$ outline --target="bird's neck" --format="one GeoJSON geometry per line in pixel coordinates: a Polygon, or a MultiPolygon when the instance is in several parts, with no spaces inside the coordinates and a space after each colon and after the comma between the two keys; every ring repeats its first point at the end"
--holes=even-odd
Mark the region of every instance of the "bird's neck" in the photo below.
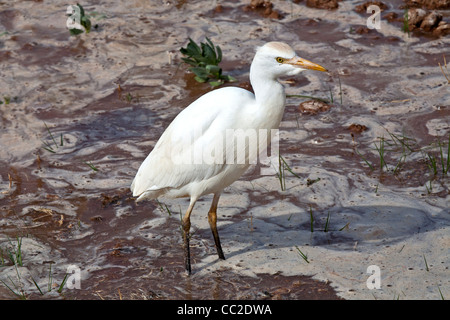
{"type": "Polygon", "coordinates": [[[267,78],[267,75],[251,72],[250,76],[250,80],[253,88],[258,109],[258,114],[262,115],[266,119],[263,127],[269,129],[278,128],[284,112],[286,98],[284,88],[276,79],[267,78]]]}

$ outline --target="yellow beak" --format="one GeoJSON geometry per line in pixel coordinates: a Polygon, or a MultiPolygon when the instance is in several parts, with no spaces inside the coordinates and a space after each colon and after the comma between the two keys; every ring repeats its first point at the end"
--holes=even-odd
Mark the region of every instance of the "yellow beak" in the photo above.
{"type": "Polygon", "coordinates": [[[323,67],[319,65],[302,58],[295,56],[294,58],[287,60],[284,62],[295,66],[298,66],[304,69],[318,70],[319,71],[327,72],[328,70],[323,67]]]}

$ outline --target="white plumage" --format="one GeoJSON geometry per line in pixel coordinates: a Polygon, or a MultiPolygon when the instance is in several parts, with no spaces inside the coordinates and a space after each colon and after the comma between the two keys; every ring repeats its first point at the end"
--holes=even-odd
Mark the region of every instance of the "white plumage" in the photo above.
{"type": "Polygon", "coordinates": [[[284,111],[285,103],[285,94],[283,86],[277,81],[278,77],[295,75],[306,69],[326,71],[323,67],[298,57],[289,45],[279,42],[269,42],[258,49],[251,66],[250,79],[255,94],[239,87],[227,87],[211,91],[199,98],[178,114],[159,139],[154,148],[141,165],[131,185],[131,189],[137,200],[154,199],[161,196],[174,197],[190,197],[191,201],[183,220],[185,259],[186,272],[191,273],[189,245],[190,215],[197,199],[203,195],[213,193],[214,197],[208,218],[215,241],[217,251],[220,259],[224,259],[216,224],[217,217],[216,212],[221,191],[240,177],[250,165],[249,160],[256,155],[248,154],[246,163],[239,163],[236,158],[238,150],[233,139],[226,139],[228,133],[238,129],[265,130],[278,129],[284,111]]]}

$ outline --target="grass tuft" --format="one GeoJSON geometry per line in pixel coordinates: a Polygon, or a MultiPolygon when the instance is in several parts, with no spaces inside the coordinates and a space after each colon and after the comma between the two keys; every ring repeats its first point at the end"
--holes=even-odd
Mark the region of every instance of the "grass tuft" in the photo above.
{"type": "MultiPolygon", "coordinates": [[[[24,279],[21,274],[19,268],[24,266],[22,255],[23,257],[22,246],[22,241],[23,237],[17,235],[15,244],[12,240],[8,238],[9,245],[5,248],[0,248],[0,258],[1,266],[5,266],[7,263],[3,254],[6,253],[7,257],[14,267],[16,274],[15,280],[8,275],[6,281],[0,279],[0,283],[5,287],[16,297],[22,300],[26,300],[30,294],[25,293],[23,282],[24,280],[33,283],[37,290],[42,297],[45,293],[31,274],[29,275],[30,279],[24,279]]],[[[48,276],[47,292],[52,292],[53,276],[52,269],[50,264],[48,276]]],[[[57,292],[61,294],[67,279],[67,274],[66,274],[57,291],[57,292]]]]}
{"type": "MultiPolygon", "coordinates": [[[[388,136],[379,137],[377,141],[373,142],[375,158],[372,154],[363,154],[354,147],[355,152],[373,172],[378,168],[382,174],[379,175],[380,183],[384,173],[392,174],[397,179],[401,181],[406,178],[410,179],[411,174],[406,170],[424,173],[425,177],[417,177],[416,180],[422,183],[424,179],[427,179],[425,186],[430,195],[433,189],[432,184],[433,181],[442,179],[447,176],[450,169],[450,133],[446,142],[442,142],[440,138],[428,145],[422,146],[413,138],[407,137],[405,133],[399,134],[395,134],[386,129],[388,136]],[[421,157],[423,159],[416,160],[421,157]]],[[[375,193],[378,189],[378,184],[375,191],[375,193]]]]}
{"type": "MultiPolygon", "coordinates": [[[[286,190],[286,180],[285,182],[286,176],[285,171],[289,172],[297,178],[301,179],[301,177],[294,172],[293,171],[282,156],[280,154],[279,157],[279,164],[278,169],[277,176],[279,180],[282,192],[286,190]]],[[[319,177],[319,179],[317,181],[321,179],[319,177]]]]}

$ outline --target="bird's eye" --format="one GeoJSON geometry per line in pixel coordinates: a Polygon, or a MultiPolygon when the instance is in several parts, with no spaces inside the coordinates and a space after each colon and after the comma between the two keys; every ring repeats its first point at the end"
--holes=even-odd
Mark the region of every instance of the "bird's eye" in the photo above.
{"type": "Polygon", "coordinates": [[[283,63],[284,61],[284,59],[280,57],[277,57],[276,60],[278,63],[283,63]]]}

